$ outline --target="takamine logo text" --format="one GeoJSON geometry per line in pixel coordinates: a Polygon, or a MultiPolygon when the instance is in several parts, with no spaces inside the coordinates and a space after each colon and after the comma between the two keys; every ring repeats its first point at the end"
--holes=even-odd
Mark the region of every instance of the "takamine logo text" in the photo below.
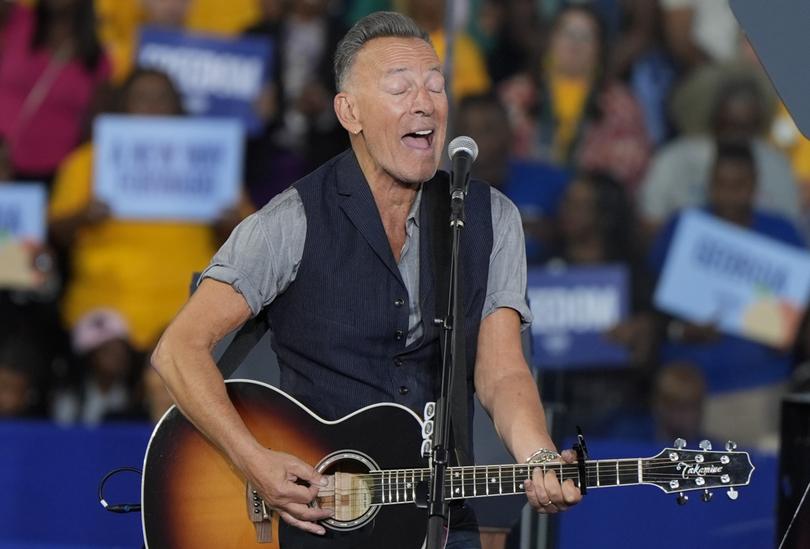
{"type": "Polygon", "coordinates": [[[697,464],[690,465],[681,461],[676,467],[676,470],[681,472],[683,478],[685,479],[691,476],[695,476],[702,477],[709,474],[714,474],[722,472],[723,468],[724,467],[715,465],[701,466],[697,464]]]}

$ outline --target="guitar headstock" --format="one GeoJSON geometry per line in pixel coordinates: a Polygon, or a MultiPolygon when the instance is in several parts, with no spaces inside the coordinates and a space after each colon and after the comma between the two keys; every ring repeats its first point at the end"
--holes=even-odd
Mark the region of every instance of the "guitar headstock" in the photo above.
{"type": "Polygon", "coordinates": [[[712,451],[711,443],[705,440],[700,443],[699,450],[690,450],[686,448],[686,440],[677,439],[673,448],[666,448],[652,458],[645,460],[642,465],[642,478],[644,483],[655,485],[667,493],[678,493],[678,504],[684,504],[689,499],[683,492],[695,490],[704,490],[702,500],[709,501],[713,495],[709,490],[713,488],[726,488],[729,499],[736,500],[739,494],[735,487],[749,484],[754,467],[747,452],[736,451],[736,444],[730,441],[726,445],[726,452],[712,451]]]}

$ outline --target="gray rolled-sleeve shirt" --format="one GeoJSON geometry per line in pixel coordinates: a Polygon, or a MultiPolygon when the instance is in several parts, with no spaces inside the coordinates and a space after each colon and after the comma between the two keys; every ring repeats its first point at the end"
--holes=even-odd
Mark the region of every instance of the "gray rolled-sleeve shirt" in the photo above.
{"type": "MultiPolygon", "coordinates": [[[[241,222],[216,254],[199,279],[211,278],[230,285],[244,297],[254,316],[268,305],[294,281],[302,259],[307,230],[307,221],[303,204],[297,191],[292,187],[275,197],[264,207],[241,222]]],[[[524,239],[521,220],[516,206],[498,190],[491,188],[491,209],[493,233],[493,244],[490,259],[486,298],[482,312],[482,320],[499,308],[507,307],[519,312],[523,329],[531,323],[532,315],[526,301],[527,278],[524,239]]],[[[409,326],[407,344],[417,341],[423,333],[422,316],[419,301],[419,250],[420,244],[419,211],[421,200],[421,189],[410,210],[406,224],[406,240],[401,252],[398,267],[409,296],[409,326]]],[[[475,238],[475,234],[465,234],[464,238],[475,238]]]]}

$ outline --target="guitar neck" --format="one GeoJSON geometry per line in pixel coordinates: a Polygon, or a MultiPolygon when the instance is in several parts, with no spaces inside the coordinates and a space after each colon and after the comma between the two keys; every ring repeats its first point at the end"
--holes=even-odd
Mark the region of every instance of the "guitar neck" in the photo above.
{"type": "MultiPolygon", "coordinates": [[[[578,464],[551,463],[534,465],[522,464],[472,466],[464,467],[452,467],[447,470],[445,482],[445,495],[449,500],[502,495],[512,495],[524,492],[524,481],[531,478],[533,469],[540,469],[544,472],[553,470],[561,480],[573,480],[575,485],[579,487],[582,481],[578,464]]],[[[372,492],[372,503],[383,504],[412,503],[417,497],[416,488],[419,483],[429,481],[430,469],[403,469],[399,470],[376,471],[372,474],[375,481],[372,492]]],[[[590,460],[585,462],[586,477],[584,481],[587,488],[598,488],[616,486],[626,486],[643,484],[643,474],[651,459],[620,459],[616,460],[590,460]]]]}

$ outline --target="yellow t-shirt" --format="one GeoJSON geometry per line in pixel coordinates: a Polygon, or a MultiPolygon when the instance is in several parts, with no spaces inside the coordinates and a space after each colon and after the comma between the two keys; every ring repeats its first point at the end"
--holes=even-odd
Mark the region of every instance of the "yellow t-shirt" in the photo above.
{"type": "MultiPolygon", "coordinates": [[[[483,56],[474,41],[465,34],[456,34],[453,51],[454,57],[454,64],[452,78],[452,95],[454,101],[458,101],[467,96],[489,92],[491,84],[483,56]]],[[[443,29],[430,34],[430,38],[440,60],[444,61],[446,50],[445,37],[443,29]]]]}
{"type": "MultiPolygon", "coordinates": [[[[187,299],[192,274],[205,268],[216,249],[215,235],[208,226],[199,224],[122,221],[112,219],[79,231],[72,247],[72,273],[62,304],[62,312],[68,326],[72,327],[83,314],[98,307],[113,307],[128,320],[133,344],[144,351],[150,348],[187,299]]],[[[66,158],[57,174],[49,209],[49,219],[53,221],[75,214],[87,205],[92,196],[93,147],[86,143],[66,158]]]]}
{"type": "Polygon", "coordinates": [[[556,158],[563,159],[576,135],[583,113],[589,90],[588,81],[580,78],[572,78],[556,75],[550,78],[550,90],[557,127],[554,143],[554,154],[556,158]]]}

